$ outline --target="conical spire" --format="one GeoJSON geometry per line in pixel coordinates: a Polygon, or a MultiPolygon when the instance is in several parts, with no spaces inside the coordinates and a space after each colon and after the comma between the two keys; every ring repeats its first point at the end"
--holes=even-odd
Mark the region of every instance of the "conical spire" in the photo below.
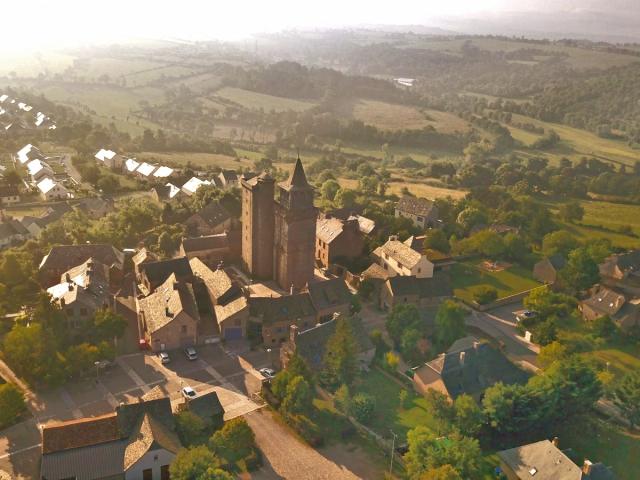
{"type": "Polygon", "coordinates": [[[293,172],[289,179],[284,183],[288,187],[300,187],[305,188],[309,187],[309,185],[305,175],[302,163],[299,156],[298,157],[293,172]]]}

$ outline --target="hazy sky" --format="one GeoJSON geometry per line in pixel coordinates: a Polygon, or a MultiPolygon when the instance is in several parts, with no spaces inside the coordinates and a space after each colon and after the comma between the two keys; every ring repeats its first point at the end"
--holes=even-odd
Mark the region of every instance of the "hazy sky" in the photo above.
{"type": "Polygon", "coordinates": [[[336,27],[363,24],[418,24],[431,25],[437,17],[454,17],[514,11],[540,11],[594,9],[622,7],[622,11],[633,9],[637,12],[640,1],[636,0],[405,0],[394,2],[387,0],[163,0],[109,0],[100,2],[92,0],[2,0],[2,26],[0,30],[0,49],[28,48],[119,41],[129,38],[149,37],[156,38],[176,37],[194,39],[238,39],[255,32],[270,32],[291,28],[336,27]]]}

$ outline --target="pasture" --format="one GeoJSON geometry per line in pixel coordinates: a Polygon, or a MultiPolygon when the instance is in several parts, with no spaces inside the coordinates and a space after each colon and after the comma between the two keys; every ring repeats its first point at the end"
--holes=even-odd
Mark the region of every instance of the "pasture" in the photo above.
{"type": "Polygon", "coordinates": [[[143,152],[137,155],[137,159],[151,163],[156,163],[179,167],[183,167],[189,164],[197,168],[210,168],[233,169],[238,170],[247,167],[252,167],[253,163],[248,160],[221,154],[185,152],[143,152]]]}
{"type": "Polygon", "coordinates": [[[286,111],[290,110],[297,111],[304,111],[316,105],[312,102],[268,95],[247,90],[231,87],[224,87],[216,92],[216,96],[229,100],[242,106],[249,109],[262,109],[266,111],[286,111]]]}

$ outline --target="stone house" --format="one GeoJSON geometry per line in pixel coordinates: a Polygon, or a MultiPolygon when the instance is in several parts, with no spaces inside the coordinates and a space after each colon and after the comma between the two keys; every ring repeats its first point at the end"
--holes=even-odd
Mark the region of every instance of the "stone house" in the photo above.
{"type": "Polygon", "coordinates": [[[148,296],[138,300],[138,320],[145,339],[151,350],[155,352],[183,348],[197,344],[198,334],[199,313],[194,294],[192,284],[179,280],[175,273],[171,273],[164,283],[148,296]]]}
{"type": "Polygon", "coordinates": [[[179,281],[184,282],[190,282],[193,274],[187,257],[179,257],[170,259],[143,263],[138,266],[140,282],[146,294],[152,293],[159,285],[163,284],[170,275],[174,274],[179,281]]]}
{"type": "Polygon", "coordinates": [[[163,202],[167,202],[171,201],[175,199],[181,199],[184,195],[183,191],[175,185],[170,182],[164,185],[157,185],[151,188],[151,195],[154,200],[159,203],[163,202]]]}
{"type": "Polygon", "coordinates": [[[610,287],[619,289],[631,294],[640,296],[640,250],[635,250],[625,253],[612,255],[606,258],[604,262],[599,265],[599,271],[601,278],[601,283],[610,287]]]}
{"type": "Polygon", "coordinates": [[[17,186],[4,185],[0,185],[0,205],[8,205],[20,202],[20,195],[19,190],[17,186]]]}
{"type": "Polygon", "coordinates": [[[218,174],[217,179],[222,187],[230,187],[238,185],[239,182],[237,173],[233,170],[223,170],[218,174]]]}
{"type": "Polygon", "coordinates": [[[115,209],[115,205],[113,199],[104,197],[89,197],[81,200],[75,207],[78,210],[82,212],[91,219],[99,219],[114,211],[115,209]]]}
{"type": "Polygon", "coordinates": [[[397,276],[386,279],[381,285],[379,295],[379,303],[381,309],[390,310],[395,306],[399,304],[412,304],[419,307],[437,306],[444,300],[453,296],[453,291],[451,284],[449,275],[445,273],[439,273],[431,278],[419,278],[411,276],[397,276]]]}
{"type": "Polygon", "coordinates": [[[220,234],[203,236],[199,237],[183,238],[179,250],[179,255],[187,257],[189,259],[198,258],[212,268],[216,268],[220,263],[226,263],[239,257],[239,245],[240,240],[238,232],[225,232],[220,234]]]}
{"type": "Polygon", "coordinates": [[[399,240],[393,235],[385,244],[375,249],[373,253],[373,257],[379,265],[389,272],[389,276],[414,276],[417,278],[429,278],[433,277],[434,267],[433,263],[429,261],[425,255],[418,252],[399,240]]]}
{"type": "Polygon", "coordinates": [[[50,423],[42,427],[40,478],[44,480],[94,479],[123,480],[167,480],[169,476],[169,467],[182,446],[178,437],[169,397],[164,396],[159,387],[155,387],[140,398],[139,402],[117,406],[115,412],[100,416],[50,423]]]}
{"type": "Polygon", "coordinates": [[[26,239],[31,236],[29,230],[20,222],[12,218],[3,218],[0,224],[0,248],[3,248],[26,239]]]}
{"type": "Polygon", "coordinates": [[[294,325],[305,330],[315,325],[317,313],[314,307],[309,292],[295,294],[278,297],[249,297],[250,321],[258,324],[261,331],[263,342],[266,346],[278,346],[289,338],[289,326],[294,325]]]}
{"type": "Polygon", "coordinates": [[[565,267],[566,261],[565,257],[559,254],[546,257],[535,264],[533,268],[533,277],[540,282],[551,285],[555,284],[558,278],[558,274],[561,269],[565,267]]]}
{"type": "Polygon", "coordinates": [[[152,252],[143,247],[135,253],[132,257],[132,262],[134,270],[135,277],[137,281],[141,281],[141,273],[142,265],[145,264],[158,261],[157,256],[152,252]]]}
{"type": "Polygon", "coordinates": [[[349,259],[359,257],[363,252],[365,244],[365,234],[360,230],[360,221],[354,216],[346,220],[342,220],[335,217],[329,217],[319,218],[316,223],[316,249],[315,257],[317,262],[325,268],[327,268],[338,259],[344,258],[349,259]]]}
{"type": "Polygon", "coordinates": [[[307,287],[313,306],[316,311],[316,321],[319,323],[325,322],[333,318],[334,314],[338,313],[347,317],[351,312],[351,304],[353,297],[342,277],[329,280],[314,282],[307,287]]]}
{"type": "Polygon", "coordinates": [[[216,201],[212,201],[202,209],[187,219],[185,223],[188,233],[193,236],[203,236],[219,234],[232,230],[236,226],[236,222],[225,208],[216,201]]]}
{"type": "Polygon", "coordinates": [[[49,177],[46,177],[39,181],[36,186],[39,191],[41,197],[44,201],[48,201],[63,200],[69,198],[71,194],[65,186],[49,177]]]}
{"type": "Polygon", "coordinates": [[[629,298],[623,293],[604,286],[597,286],[590,297],[579,302],[578,307],[585,321],[590,322],[602,317],[607,316],[621,329],[626,331],[640,324],[640,298],[629,296],[629,298]]]}
{"type": "Polygon", "coordinates": [[[95,155],[96,160],[102,163],[106,167],[112,170],[121,170],[124,164],[124,160],[122,156],[111,150],[105,149],[100,149],[95,155]]]}
{"type": "Polygon", "coordinates": [[[54,171],[44,160],[36,159],[29,162],[26,166],[33,182],[36,183],[47,177],[54,178],[54,171]]]}
{"type": "Polygon", "coordinates": [[[401,217],[410,219],[416,227],[423,229],[431,228],[439,226],[438,217],[438,211],[433,202],[427,199],[408,196],[404,196],[397,202],[395,209],[395,218],[401,217]]]}

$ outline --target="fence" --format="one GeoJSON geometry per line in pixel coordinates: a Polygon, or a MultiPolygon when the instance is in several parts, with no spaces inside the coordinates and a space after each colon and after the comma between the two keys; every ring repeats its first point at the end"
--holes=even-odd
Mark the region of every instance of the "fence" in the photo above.
{"type": "Polygon", "coordinates": [[[502,306],[511,304],[516,303],[522,300],[526,297],[532,292],[541,288],[545,288],[545,286],[541,286],[498,299],[490,303],[482,305],[474,301],[470,301],[462,299],[460,299],[463,303],[477,311],[483,312],[502,306]]]}

